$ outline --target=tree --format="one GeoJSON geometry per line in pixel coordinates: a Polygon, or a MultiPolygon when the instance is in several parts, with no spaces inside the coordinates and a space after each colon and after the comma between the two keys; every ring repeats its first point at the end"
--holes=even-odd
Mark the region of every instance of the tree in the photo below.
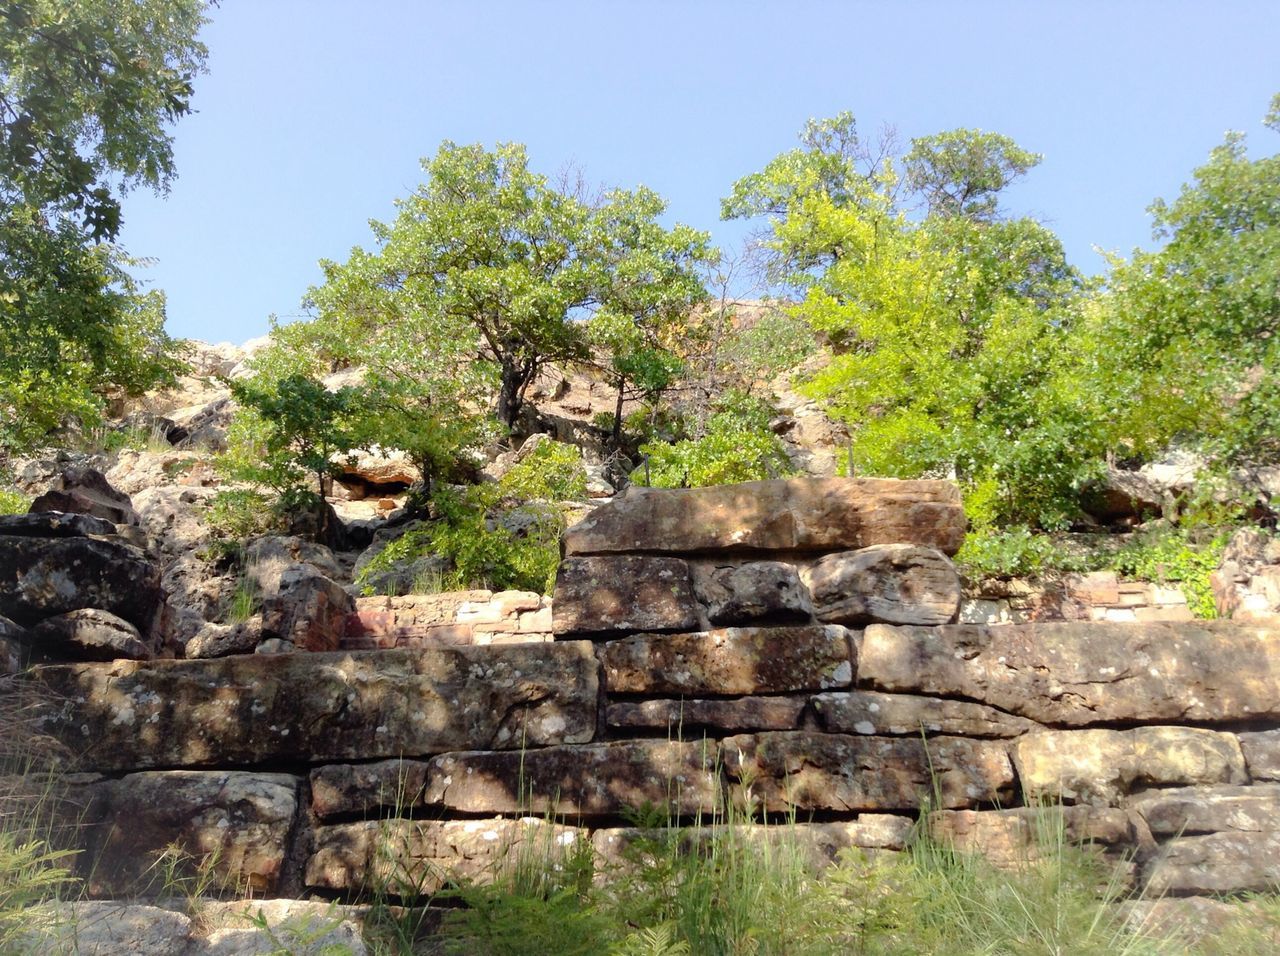
{"type": "Polygon", "coordinates": [[[995,217],[1001,191],[1042,161],[1042,156],[1022,149],[1007,136],[970,129],[959,129],[911,140],[913,146],[903,160],[908,185],[926,199],[929,215],[988,221],[995,217]]]}
{"type": "Polygon", "coordinates": [[[688,325],[689,312],[706,300],[707,294],[698,269],[712,258],[708,234],[679,224],[668,230],[657,222],[667,204],[653,191],[642,187],[634,191],[613,191],[592,217],[603,284],[597,296],[599,305],[589,324],[590,340],[608,355],[607,373],[617,392],[611,439],[616,448],[621,442],[624,401],[631,396],[653,401],[675,381],[683,366],[675,349],[688,325]]]}
{"type": "Polygon", "coordinates": [[[121,224],[118,193],[138,185],[165,190],[174,172],[168,124],[190,110],[191,80],[203,68],[205,49],[194,37],[204,20],[201,0],[82,0],[73,5],[49,0],[19,0],[0,9],[0,458],[31,445],[67,418],[93,421],[102,406],[102,392],[117,388],[133,394],[172,378],[172,343],[163,332],[163,298],[156,293],[143,295],[125,270],[136,263],[103,242],[115,237],[121,224]]]}

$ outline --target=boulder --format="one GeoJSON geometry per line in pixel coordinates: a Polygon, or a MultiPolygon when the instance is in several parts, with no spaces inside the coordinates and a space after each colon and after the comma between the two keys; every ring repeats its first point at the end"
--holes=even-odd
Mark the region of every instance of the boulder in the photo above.
{"type": "Polygon", "coordinates": [[[1210,576],[1218,611],[1224,617],[1265,622],[1280,622],[1280,536],[1253,527],[1238,530],[1232,537],[1224,551],[1221,566],[1210,576]]]}
{"type": "Polygon", "coordinates": [[[1015,808],[1004,810],[948,810],[931,812],[926,819],[925,831],[930,838],[963,853],[979,854],[999,867],[1015,867],[1053,856],[1064,846],[1088,844],[1119,854],[1150,853],[1154,848],[1154,841],[1140,821],[1122,809],[1084,806],[1015,808]]]}
{"type": "Polygon", "coordinates": [[[225,887],[242,887],[262,894],[276,890],[297,810],[299,779],[290,775],[223,771],[153,771],[137,773],[91,785],[95,798],[83,830],[88,864],[85,876],[89,892],[94,896],[131,895],[162,891],[165,867],[156,862],[171,847],[181,853],[174,860],[178,873],[187,877],[206,864],[225,887]]]}
{"type": "Polygon", "coordinates": [[[1120,721],[1222,723],[1280,718],[1280,673],[1273,665],[1280,656],[1280,629],[1227,621],[1127,623],[1040,623],[1016,625],[956,625],[933,627],[871,625],[865,630],[859,650],[858,679],[867,688],[896,693],[912,693],[969,699],[1046,724],[1068,727],[1120,721]]]}
{"type": "Polygon", "coordinates": [[[1147,790],[1128,799],[1126,806],[1141,815],[1154,835],[1173,836],[1232,831],[1262,833],[1280,830],[1280,784],[1262,784],[1249,786],[1226,785],[1147,790]]]}
{"type": "Polygon", "coordinates": [[[553,630],[556,635],[587,634],[626,631],[689,631],[698,628],[698,608],[693,591],[687,562],[677,558],[630,555],[618,556],[566,558],[558,569],[553,602],[553,630]]]}
{"type": "Polygon", "coordinates": [[[128,495],[114,489],[100,471],[86,466],[73,466],[66,469],[54,482],[51,488],[32,502],[29,510],[33,512],[57,512],[87,514],[117,525],[137,524],[137,516],[128,495]]]}
{"type": "Polygon", "coordinates": [[[301,649],[311,651],[329,651],[338,649],[345,631],[347,619],[354,611],[354,600],[340,585],[308,565],[292,565],[280,575],[278,592],[263,601],[261,630],[264,636],[288,641],[301,649]]]}
{"type": "Polygon", "coordinates": [[[1280,781],[1280,729],[1267,731],[1245,732],[1237,733],[1250,776],[1255,780],[1280,781]]]}
{"type": "Polygon", "coordinates": [[[606,724],[614,728],[659,730],[670,736],[681,737],[687,728],[710,728],[733,731],[754,730],[786,730],[798,728],[806,705],[804,697],[778,696],[755,696],[726,699],[656,699],[637,701],[612,701],[606,707],[606,724]]]}
{"type": "Polygon", "coordinates": [[[112,523],[103,519],[82,514],[57,512],[34,512],[20,515],[0,515],[0,536],[9,536],[43,538],[63,538],[115,536],[117,529],[112,523]]]}
{"type": "Polygon", "coordinates": [[[1178,837],[1165,842],[1149,868],[1145,895],[1159,898],[1166,895],[1272,893],[1280,882],[1280,829],[1263,832],[1224,832],[1178,837]]]}
{"type": "Polygon", "coordinates": [[[879,736],[931,736],[939,734],[984,738],[1000,738],[1015,737],[1041,727],[1037,723],[987,706],[966,701],[858,690],[814,695],[812,701],[820,724],[827,732],[879,736]]]}
{"type": "Polygon", "coordinates": [[[1162,514],[1167,498],[1163,488],[1142,473],[1108,466],[1107,472],[1085,495],[1082,502],[1086,512],[1099,521],[1107,524],[1121,522],[1136,523],[1162,514]]]}
{"type": "Polygon", "coordinates": [[[431,755],[455,750],[508,749],[590,741],[595,734],[598,685],[596,662],[589,642],[554,643],[318,654],[238,655],[214,659],[50,666],[37,670],[33,690],[47,692],[47,700],[37,714],[45,731],[67,743],[80,769],[123,770],[158,767],[247,766],[286,762],[317,763],[431,755]]]}
{"type": "Polygon", "coordinates": [[[339,466],[341,470],[338,481],[352,481],[365,485],[380,486],[391,485],[407,487],[420,479],[419,471],[407,453],[393,449],[375,448],[357,450],[354,454],[342,457],[339,466]]]}
{"type": "Polygon", "coordinates": [[[109,661],[118,659],[147,660],[153,656],[153,648],[144,641],[137,628],[124,619],[100,609],[85,608],[46,618],[30,630],[30,644],[41,654],[52,659],[94,661],[109,661]]]}
{"type": "Polygon", "coordinates": [[[237,406],[226,392],[217,392],[216,397],[209,395],[213,400],[172,410],[167,415],[178,427],[185,429],[186,436],[181,443],[182,448],[204,451],[210,453],[224,452],[227,447],[227,432],[237,406]]]}
{"type": "Polygon", "coordinates": [[[363,908],[347,906],[321,900],[257,899],[235,902],[200,902],[198,916],[201,933],[184,956],[338,956],[366,956],[368,951],[362,937],[363,908]]]}
{"type": "Polygon", "coordinates": [[[718,810],[720,797],[714,748],[703,743],[666,740],[632,740],[607,743],[500,752],[449,753],[435,758],[430,763],[424,803],[457,812],[476,814],[530,813],[539,815],[618,816],[641,807],[659,808],[674,816],[712,815],[718,810]]]}
{"type": "Polygon", "coordinates": [[[319,573],[331,578],[338,578],[341,573],[332,551],[324,545],[296,536],[269,535],[253,539],[245,549],[244,558],[245,577],[263,597],[277,594],[281,588],[281,578],[288,569],[298,564],[308,565],[319,573]]]}
{"type": "Polygon", "coordinates": [[[254,652],[262,640],[262,619],[260,615],[255,615],[247,620],[234,624],[205,623],[198,631],[185,642],[183,656],[189,659],[206,659],[254,652]]]}
{"type": "Polygon", "coordinates": [[[795,568],[787,563],[772,561],[760,561],[703,570],[695,579],[695,590],[700,601],[707,609],[708,617],[712,625],[731,625],[796,622],[809,622],[812,613],[806,591],[795,568]]]}
{"type": "Polygon", "coordinates": [[[631,487],[626,494],[598,508],[566,532],[564,546],[567,555],[642,552],[671,554],[704,552],[829,551],[898,543],[919,544],[953,554],[961,547],[965,523],[958,486],[946,481],[832,478],[796,478],[674,490],[631,487]]]}
{"type": "Polygon", "coordinates": [[[40,954],[74,954],[78,956],[177,956],[189,956],[193,928],[191,919],[186,914],[160,906],[109,900],[77,900],[69,902],[50,903],[28,909],[23,915],[23,933],[14,942],[16,947],[12,952],[21,956],[40,954]]]}
{"type": "Polygon", "coordinates": [[[319,826],[314,834],[314,849],[305,866],[305,881],[307,888],[413,899],[432,895],[453,881],[490,882],[505,869],[499,864],[514,862],[522,852],[532,852],[539,859],[553,859],[587,836],[585,831],[532,818],[441,821],[397,819],[319,826]]]}
{"type": "Polygon", "coordinates": [[[0,535],[0,613],[23,625],[32,625],[47,617],[85,608],[99,608],[123,618],[145,634],[149,634],[163,603],[159,567],[141,550],[118,541],[73,537],[40,538],[0,535]]]}
{"type": "Polygon", "coordinates": [[[428,765],[426,761],[394,759],[362,764],[335,764],[314,769],[310,774],[311,811],[318,819],[329,820],[344,816],[374,817],[390,811],[395,815],[404,815],[412,809],[423,806],[428,765]]]}
{"type": "Polygon", "coordinates": [[[217,492],[211,488],[168,485],[143,489],[136,494],[134,504],[141,528],[149,538],[152,550],[168,560],[173,560],[190,553],[208,543],[212,533],[205,520],[205,512],[217,492]]]}
{"type": "Polygon", "coordinates": [[[106,472],[105,477],[112,486],[124,493],[131,496],[152,488],[179,486],[202,487],[216,482],[211,461],[189,450],[157,451],[125,449],[119,453],[113,466],[106,472]]]}
{"type": "Polygon", "coordinates": [[[741,695],[829,689],[848,686],[854,678],[853,651],[846,629],[836,625],[814,626],[725,628],[704,632],[668,635],[644,634],[606,643],[601,651],[606,689],[612,694],[675,695],[741,695]]]}
{"type": "Polygon", "coordinates": [[[953,564],[946,556],[931,548],[896,544],[878,546],[826,555],[804,570],[804,579],[812,597],[815,614],[822,621],[850,625],[878,622],[897,624],[937,625],[951,622],[957,615],[961,598],[961,581],[953,564]]]}
{"type": "Polygon", "coordinates": [[[1239,898],[1228,901],[1199,897],[1168,897],[1159,899],[1137,900],[1122,905],[1128,924],[1141,932],[1181,945],[1185,952],[1202,952],[1201,944],[1209,942],[1211,953],[1224,942],[1242,932],[1258,934],[1253,938],[1269,944],[1268,951],[1280,951],[1280,927],[1274,919],[1271,898],[1264,896],[1260,898],[1239,898]]]}
{"type": "Polygon", "coordinates": [[[24,668],[28,654],[24,644],[30,639],[26,630],[5,617],[0,616],[0,678],[15,675],[21,672],[24,668]]]}
{"type": "Polygon", "coordinates": [[[985,804],[1010,802],[1013,796],[1014,772],[1002,742],[940,736],[932,739],[869,737],[794,731],[739,735],[721,740],[720,758],[730,778],[746,786],[746,796],[766,812],[815,811],[911,811],[926,806],[946,808],[970,808],[985,804]]]}
{"type": "Polygon", "coordinates": [[[1035,732],[1019,738],[1013,745],[1013,756],[1025,798],[1114,806],[1137,786],[1175,786],[1249,782],[1238,740],[1232,734],[1187,727],[1141,727],[1128,730],[1097,729],[1035,732]]]}

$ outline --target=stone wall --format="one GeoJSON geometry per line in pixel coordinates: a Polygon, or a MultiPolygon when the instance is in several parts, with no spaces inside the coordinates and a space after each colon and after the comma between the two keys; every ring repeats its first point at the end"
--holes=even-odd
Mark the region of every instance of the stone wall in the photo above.
{"type": "Polygon", "coordinates": [[[1085,574],[1066,574],[1059,580],[1046,582],[1021,579],[981,581],[966,588],[959,614],[960,622],[979,624],[1005,624],[1041,621],[1104,621],[1116,623],[1130,622],[1191,621],[1195,619],[1184,593],[1176,586],[1140,581],[1121,581],[1114,572],[1102,571],[1085,574]]]}
{"type": "Polygon", "coordinates": [[[344,649],[357,650],[473,644],[535,643],[550,640],[552,635],[551,599],[533,592],[472,590],[428,595],[384,596],[357,598],[340,646],[344,649]]]}
{"type": "MultiPolygon", "coordinates": [[[[68,746],[92,892],[103,898],[147,894],[152,856],[175,841],[197,855],[217,852],[218,867],[233,882],[260,895],[430,895],[452,874],[483,878],[500,855],[526,842],[589,839],[607,861],[634,837],[627,814],[648,806],[690,825],[718,821],[735,801],[763,814],[797,815],[796,833],[822,859],[849,845],[875,853],[901,850],[922,812],[933,835],[1010,865],[1036,852],[1032,805],[1060,802],[1067,833],[1120,862],[1137,893],[1183,895],[1270,889],[1280,869],[1280,629],[1254,622],[1065,622],[986,626],[957,624],[959,585],[950,561],[964,528],[959,496],[948,483],[827,479],[771,482],[687,492],[638,492],[603,506],[569,532],[554,608],[555,642],[422,647],[214,659],[61,665],[35,672],[42,727],[68,746]]],[[[415,629],[418,605],[399,600],[367,608],[415,629]]]]}

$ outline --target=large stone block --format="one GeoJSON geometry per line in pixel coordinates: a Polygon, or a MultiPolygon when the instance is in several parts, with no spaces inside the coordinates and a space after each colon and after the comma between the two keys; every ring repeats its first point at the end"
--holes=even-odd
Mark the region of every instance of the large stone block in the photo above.
{"type": "Polygon", "coordinates": [[[588,642],[563,642],[558,644],[469,647],[342,653],[237,656],[206,660],[52,666],[37,671],[35,690],[46,698],[39,715],[43,728],[68,744],[79,767],[105,770],[222,765],[250,766],[279,761],[313,763],[428,755],[462,749],[508,749],[592,740],[595,731],[598,687],[597,664],[588,642]]]}
{"type": "Polygon", "coordinates": [[[812,597],[815,614],[822,621],[850,625],[880,622],[895,624],[937,625],[952,622],[958,613],[961,597],[961,582],[955,567],[945,555],[931,548],[895,544],[876,546],[826,555],[804,570],[803,577],[812,597]]]}
{"type": "Polygon", "coordinates": [[[553,630],[556,634],[686,630],[697,629],[699,617],[687,563],[677,558],[630,555],[565,559],[558,570],[553,603],[553,630]]]}
{"type": "Polygon", "coordinates": [[[322,826],[315,831],[314,851],[305,864],[305,881],[308,888],[365,893],[410,899],[434,894],[455,879],[488,882],[524,857],[548,865],[585,835],[585,831],[536,819],[502,819],[439,821],[397,819],[322,826]]]}
{"type": "Polygon", "coordinates": [[[933,811],[927,818],[925,832],[933,839],[961,852],[979,854],[998,866],[1013,867],[1051,857],[1063,846],[1089,844],[1106,848],[1116,853],[1147,853],[1155,847],[1150,834],[1132,815],[1121,809],[1080,806],[1049,806],[1000,810],[933,811]]]}
{"type": "Polygon", "coordinates": [[[125,896],[163,891],[165,867],[156,862],[170,848],[177,848],[176,871],[187,878],[207,863],[222,888],[272,893],[276,888],[288,849],[288,839],[297,814],[299,779],[291,775],[222,771],[153,771],[134,774],[92,785],[94,798],[83,833],[87,840],[83,865],[88,891],[95,896],[125,896]]]}
{"type": "Polygon", "coordinates": [[[1248,777],[1239,744],[1233,734],[1188,727],[1143,727],[1122,731],[1102,729],[1034,732],[1019,738],[1013,745],[1013,756],[1022,788],[1028,800],[1042,798],[1077,803],[1115,805],[1137,785],[1162,786],[1247,783],[1248,777]]]}
{"type": "Polygon", "coordinates": [[[1280,730],[1242,732],[1237,735],[1243,751],[1250,776],[1255,780],[1280,781],[1280,730]]]}
{"type": "Polygon", "coordinates": [[[829,689],[848,686],[853,678],[853,649],[846,630],[838,625],[816,626],[726,628],[703,632],[668,635],[642,634],[605,644],[601,652],[607,689],[610,694],[683,695],[741,695],[829,689]]]}
{"type": "Polygon", "coordinates": [[[423,805],[423,793],[426,783],[428,765],[426,761],[394,759],[361,764],[336,764],[313,769],[310,775],[311,811],[318,819],[330,819],[345,816],[370,816],[387,812],[402,813],[423,805]]]}
{"type": "Polygon", "coordinates": [[[735,625],[769,623],[808,622],[813,617],[809,599],[795,566],[779,561],[757,561],[721,567],[704,568],[695,577],[695,589],[702,604],[706,606],[710,623],[714,625],[735,625]]]}
{"type": "Polygon", "coordinates": [[[0,613],[26,626],[48,617],[86,608],[97,608],[118,615],[148,634],[163,600],[159,567],[139,549],[119,541],[72,537],[41,538],[18,535],[0,535],[0,613]]]}
{"type": "Polygon", "coordinates": [[[972,699],[1049,725],[1076,726],[1121,721],[1156,723],[1176,721],[1221,722],[1280,718],[1280,671],[1273,664],[1280,656],[1280,629],[1232,622],[1215,621],[1141,624],[1047,623],[1002,626],[956,625],[931,628],[872,625],[866,629],[859,650],[859,682],[878,690],[972,699]]]}
{"type": "Polygon", "coordinates": [[[1009,803],[1013,793],[1013,770],[1003,743],[942,736],[933,739],[866,737],[796,731],[734,736],[721,741],[721,760],[730,776],[745,785],[748,796],[766,811],[911,811],[930,804],[947,808],[965,808],[998,802],[1009,803]]]}
{"type": "Polygon", "coordinates": [[[1203,894],[1271,893],[1280,882],[1280,830],[1263,832],[1221,832],[1175,838],[1164,844],[1149,869],[1145,891],[1148,896],[1203,894]]]}
{"type": "Polygon", "coordinates": [[[872,736],[935,735],[939,734],[974,737],[1014,737],[1041,727],[1037,723],[984,705],[963,701],[899,694],[889,694],[872,691],[853,691],[818,694],[812,700],[822,728],[834,733],[849,733],[872,736]]]}
{"type": "Polygon", "coordinates": [[[142,638],[137,628],[125,620],[105,611],[86,608],[47,618],[30,630],[30,637],[33,648],[55,660],[109,661],[118,659],[145,660],[152,658],[152,649],[142,638]]]}
{"type": "Polygon", "coordinates": [[[1159,836],[1175,836],[1230,831],[1258,833],[1280,831],[1280,785],[1265,784],[1250,786],[1208,786],[1150,790],[1134,795],[1125,804],[1144,818],[1152,832],[1159,836]]]}
{"type": "Polygon", "coordinates": [[[477,752],[446,754],[431,760],[424,802],[467,813],[490,814],[523,812],[592,816],[616,816],[645,806],[660,807],[680,817],[712,812],[718,808],[719,788],[715,771],[715,743],[645,740],[536,749],[519,752],[477,752]]]}
{"type": "Polygon", "coordinates": [[[660,730],[669,735],[680,736],[684,729],[702,727],[733,731],[752,730],[786,730],[798,728],[806,703],[805,697],[756,696],[727,699],[675,699],[667,698],[638,701],[613,701],[606,706],[606,720],[609,726],[615,728],[660,730]]]}
{"type": "Polygon", "coordinates": [[[920,544],[954,555],[963,540],[965,523],[958,486],[946,481],[834,478],[794,478],[690,489],[649,489],[634,487],[624,496],[598,508],[567,531],[564,543],[568,555],[638,552],[668,553],[792,551],[832,551],[895,543],[920,544]]]}

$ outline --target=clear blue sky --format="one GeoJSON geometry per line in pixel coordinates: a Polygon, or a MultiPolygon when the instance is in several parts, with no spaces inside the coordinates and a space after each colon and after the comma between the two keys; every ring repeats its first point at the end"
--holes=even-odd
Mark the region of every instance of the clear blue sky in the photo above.
{"type": "Polygon", "coordinates": [[[1101,267],[1093,246],[1125,252],[1151,243],[1147,204],[1157,196],[1172,196],[1228,128],[1245,130],[1257,155],[1280,149],[1280,139],[1259,125],[1272,94],[1280,89],[1280,2],[1256,2],[1038,2],[1034,0],[876,3],[730,0],[393,2],[389,0],[222,0],[203,36],[210,50],[209,73],[197,80],[195,108],[175,129],[178,178],[166,199],[138,192],[125,198],[123,244],[132,254],[156,260],[142,277],[169,293],[169,331],[179,336],[238,341],[266,332],[268,314],[297,317],[305,290],[320,279],[317,259],[344,259],[353,245],[369,243],[368,219],[392,217],[392,202],[420,182],[419,161],[441,142],[526,142],[533,167],[550,174],[573,163],[594,183],[651,186],[669,199],[671,217],[710,231],[725,248],[737,244],[743,228],[718,222],[718,202],[733,181],[790,147],[805,119],[851,109],[867,134],[890,122],[904,139],[965,125],[1005,133],[1046,160],[1008,195],[1012,211],[1037,216],[1061,234],[1072,262],[1091,272],[1101,267]]]}

